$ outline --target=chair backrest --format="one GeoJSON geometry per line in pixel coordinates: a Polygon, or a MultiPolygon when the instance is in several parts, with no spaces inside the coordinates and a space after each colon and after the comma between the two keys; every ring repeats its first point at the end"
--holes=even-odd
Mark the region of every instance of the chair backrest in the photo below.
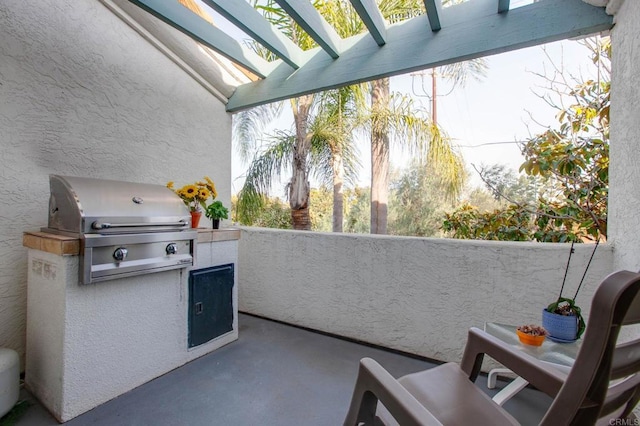
{"type": "Polygon", "coordinates": [[[627,271],[620,271],[607,276],[597,289],[593,299],[583,343],[573,366],[564,384],[548,410],[541,424],[548,425],[593,424],[600,418],[612,418],[624,417],[635,407],[640,395],[640,339],[616,345],[621,326],[640,323],[640,274],[627,271]]]}

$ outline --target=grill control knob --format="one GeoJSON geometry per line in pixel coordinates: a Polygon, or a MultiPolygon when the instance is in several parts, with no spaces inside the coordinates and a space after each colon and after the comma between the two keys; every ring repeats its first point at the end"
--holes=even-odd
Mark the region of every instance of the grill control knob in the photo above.
{"type": "Polygon", "coordinates": [[[175,254],[178,252],[178,248],[176,244],[175,243],[171,243],[166,246],[166,253],[169,255],[175,254]]]}
{"type": "Polygon", "coordinates": [[[125,260],[126,257],[128,253],[128,251],[126,248],[122,247],[120,247],[115,250],[113,254],[114,259],[119,262],[125,260]]]}

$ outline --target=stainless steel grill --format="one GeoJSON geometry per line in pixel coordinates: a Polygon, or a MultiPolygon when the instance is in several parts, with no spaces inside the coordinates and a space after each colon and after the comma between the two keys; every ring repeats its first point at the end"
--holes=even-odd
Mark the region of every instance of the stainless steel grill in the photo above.
{"type": "Polygon", "coordinates": [[[75,236],[81,239],[80,283],[86,284],[124,277],[193,266],[197,234],[191,227],[191,216],[181,199],[172,191],[161,185],[145,184],[86,178],[51,175],[48,226],[42,230],[46,232],[75,236]]]}

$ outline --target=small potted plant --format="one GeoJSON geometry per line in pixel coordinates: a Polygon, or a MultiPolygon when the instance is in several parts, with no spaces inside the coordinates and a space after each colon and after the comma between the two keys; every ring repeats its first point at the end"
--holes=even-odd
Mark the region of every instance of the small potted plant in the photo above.
{"type": "Polygon", "coordinates": [[[548,333],[543,327],[532,324],[524,325],[517,327],[516,332],[520,341],[525,344],[536,346],[540,346],[544,341],[548,333]]]}
{"type": "Polygon", "coordinates": [[[166,184],[167,188],[175,192],[189,209],[192,219],[192,228],[197,228],[202,214],[201,208],[206,209],[206,203],[209,198],[215,199],[217,196],[217,192],[213,182],[208,176],[204,176],[204,181],[199,181],[192,184],[188,184],[178,189],[174,189],[174,182],[171,181],[166,184]]]}
{"type": "Polygon", "coordinates": [[[599,241],[597,241],[581,280],[575,293],[573,298],[568,298],[562,297],[568,269],[574,249],[572,243],[563,281],[559,295],[556,301],[547,306],[542,312],[542,320],[543,326],[548,332],[549,338],[558,342],[572,342],[580,338],[586,329],[586,324],[582,315],[580,307],[576,305],[575,300],[580,290],[589,267],[599,243],[599,241]]]}
{"type": "Polygon", "coordinates": [[[206,207],[205,212],[206,217],[212,219],[213,229],[219,229],[219,224],[221,219],[228,219],[228,209],[223,205],[221,201],[217,200],[211,204],[206,207]]]}

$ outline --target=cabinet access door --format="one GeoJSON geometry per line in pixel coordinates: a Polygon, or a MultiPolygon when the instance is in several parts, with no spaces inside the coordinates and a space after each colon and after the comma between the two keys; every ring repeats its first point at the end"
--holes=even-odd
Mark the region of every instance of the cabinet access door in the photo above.
{"type": "Polygon", "coordinates": [[[233,330],[233,302],[234,268],[233,264],[218,266],[191,271],[189,278],[189,332],[188,345],[191,348],[202,344],[233,330]]]}

